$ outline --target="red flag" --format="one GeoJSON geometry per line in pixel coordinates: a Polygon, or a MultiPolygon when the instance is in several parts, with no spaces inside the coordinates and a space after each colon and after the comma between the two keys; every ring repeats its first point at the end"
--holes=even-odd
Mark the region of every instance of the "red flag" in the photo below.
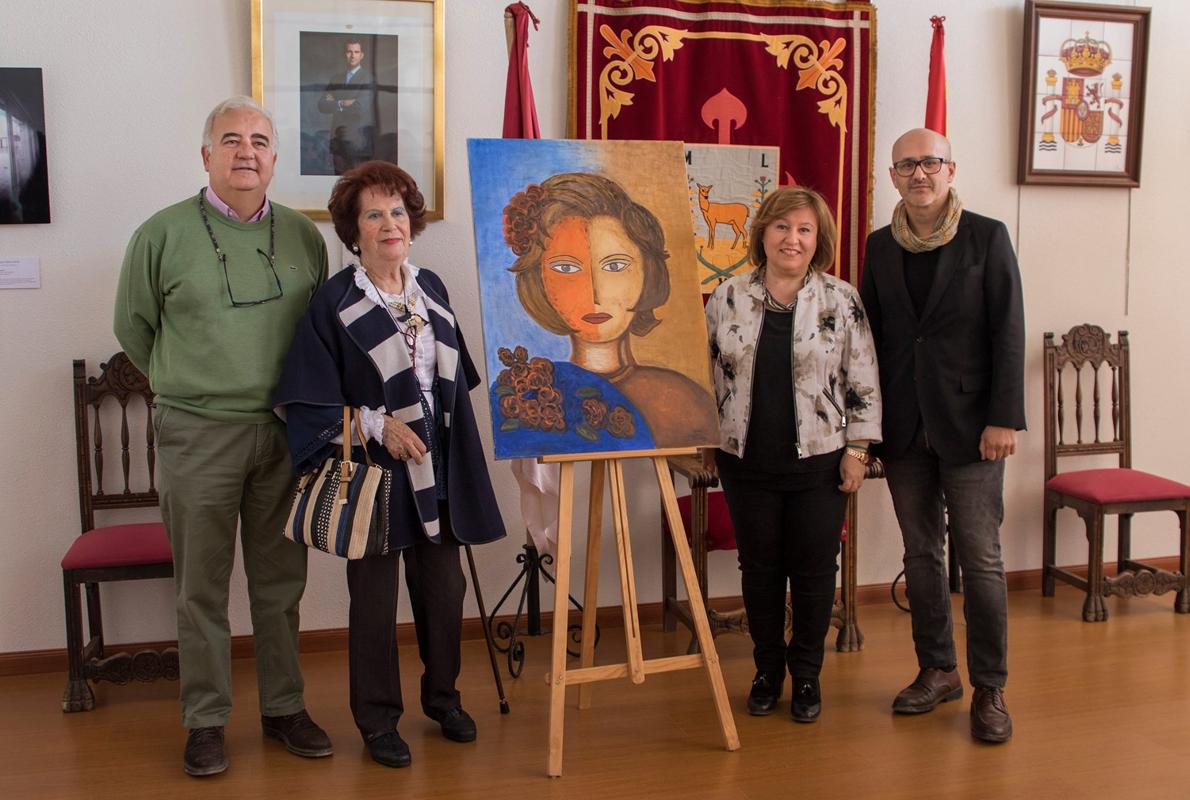
{"type": "Polygon", "coordinates": [[[528,24],[531,18],[536,30],[540,22],[523,2],[516,2],[505,9],[505,15],[511,15],[514,28],[512,42],[510,46],[503,128],[503,138],[515,138],[540,139],[540,133],[528,66],[527,51],[528,24]]]}
{"type": "Polygon", "coordinates": [[[944,59],[944,49],[945,33],[943,25],[945,17],[935,16],[930,18],[933,26],[933,33],[931,46],[925,119],[924,127],[935,131],[945,136],[947,128],[947,90],[944,59]]]}
{"type": "MultiPolygon", "coordinates": [[[[517,1],[505,9],[506,31],[510,24],[509,57],[502,138],[541,139],[528,66],[527,53],[528,24],[531,19],[536,30],[540,23],[525,3],[517,1]]],[[[520,489],[522,515],[525,521],[527,540],[526,550],[533,548],[542,555],[555,551],[558,537],[559,481],[560,468],[557,463],[545,464],[529,458],[516,458],[508,462],[520,489]]],[[[537,575],[530,575],[528,579],[536,591],[537,575]]]]}

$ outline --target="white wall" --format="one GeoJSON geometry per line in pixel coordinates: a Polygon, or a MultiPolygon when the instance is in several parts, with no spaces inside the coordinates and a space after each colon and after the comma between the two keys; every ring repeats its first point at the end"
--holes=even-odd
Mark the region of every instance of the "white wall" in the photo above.
{"type": "MultiPolygon", "coordinates": [[[[78,530],[69,361],[82,356],[95,365],[119,348],[111,332],[111,307],[119,264],[128,235],[147,215],[203,185],[198,141],[205,113],[224,96],[250,90],[249,2],[240,0],[153,3],[113,0],[97,5],[45,0],[4,16],[0,47],[4,65],[44,68],[53,225],[0,227],[0,256],[40,256],[43,288],[0,292],[0,438],[5,456],[0,466],[0,652],[60,647],[64,644],[58,560],[78,530]]],[[[1182,74],[1183,33],[1190,28],[1190,3],[1154,0],[1141,190],[1017,187],[1015,183],[1023,5],[1019,0],[886,0],[879,2],[875,222],[887,222],[896,197],[884,170],[894,137],[922,121],[931,14],[947,14],[950,129],[959,166],[957,185],[968,208],[1004,219],[1017,242],[1024,278],[1028,335],[1028,409],[1031,428],[1008,467],[1004,552],[1009,570],[1039,567],[1042,471],[1040,334],[1087,321],[1130,330],[1134,347],[1134,442],[1138,465],[1189,482],[1180,417],[1190,393],[1190,374],[1180,366],[1190,338],[1181,307],[1190,293],[1190,275],[1180,259],[1185,186],[1190,175],[1190,100],[1182,74]],[[1131,264],[1125,297],[1129,213],[1131,217],[1131,264]]],[[[466,137],[500,136],[506,58],[501,14],[507,0],[449,0],[447,10],[446,215],[414,244],[415,259],[443,274],[467,331],[477,341],[480,327],[465,150],[466,137]]],[[[532,0],[543,27],[531,35],[530,61],[544,136],[566,135],[567,0],[532,0]]],[[[104,588],[111,642],[172,638],[173,616],[168,583],[104,588]]],[[[885,488],[875,483],[861,493],[861,583],[889,582],[900,569],[900,544],[885,488]]],[[[646,470],[635,466],[629,474],[640,600],[658,600],[657,500],[646,470]]],[[[345,627],[347,602],[341,561],[313,554],[302,628],[345,627]]],[[[514,533],[507,541],[477,550],[489,603],[512,578],[521,537],[514,533]]],[[[1144,555],[1176,553],[1173,518],[1137,519],[1136,550],[1144,555]]],[[[503,462],[491,468],[508,528],[520,530],[514,483],[503,462]]],[[[733,554],[713,554],[712,593],[738,594],[733,554]]],[[[1063,561],[1084,557],[1073,513],[1062,516],[1063,561]]],[[[241,573],[233,585],[232,624],[236,634],[250,631],[241,573]]],[[[604,546],[602,603],[619,598],[610,547],[604,546]]],[[[576,536],[575,570],[581,575],[582,532],[576,536]]]]}

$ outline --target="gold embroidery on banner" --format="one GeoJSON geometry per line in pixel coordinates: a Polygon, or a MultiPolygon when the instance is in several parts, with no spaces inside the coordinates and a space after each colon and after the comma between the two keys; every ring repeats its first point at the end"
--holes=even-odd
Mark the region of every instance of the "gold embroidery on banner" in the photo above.
{"type": "Polygon", "coordinates": [[[626,28],[617,34],[605,23],[598,30],[607,43],[603,55],[610,59],[601,72],[599,80],[600,128],[602,140],[607,138],[609,120],[617,118],[623,107],[632,105],[634,94],[623,88],[638,80],[655,82],[654,63],[659,56],[662,61],[671,61],[687,39],[718,39],[750,41],[765,45],[766,52],[774,56],[778,67],[788,70],[791,59],[799,73],[795,91],[813,87],[826,98],[818,102],[819,111],[845,136],[848,93],[847,83],[838,71],[844,66],[839,56],[848,44],[844,37],[817,42],[801,34],[772,35],[731,32],[696,32],[656,25],[645,26],[634,34],[626,28]]]}
{"type": "MultiPolygon", "coordinates": [[[[656,25],[645,26],[634,34],[625,28],[618,35],[605,23],[599,26],[599,32],[607,44],[602,54],[610,59],[600,74],[598,89],[600,112],[600,139],[607,140],[609,121],[617,118],[624,107],[631,105],[635,94],[624,89],[637,79],[655,82],[654,63],[660,55],[661,61],[671,61],[687,39],[718,39],[756,42],[764,45],[766,52],[773,55],[779,68],[789,70],[790,60],[799,73],[794,92],[812,88],[825,97],[817,103],[818,109],[839,132],[836,218],[841,220],[847,134],[848,84],[839,71],[845,66],[839,56],[847,48],[847,40],[843,37],[817,42],[801,34],[768,35],[733,32],[696,32],[656,25]]],[[[837,252],[832,271],[838,277],[841,272],[841,252],[837,252]]]]}

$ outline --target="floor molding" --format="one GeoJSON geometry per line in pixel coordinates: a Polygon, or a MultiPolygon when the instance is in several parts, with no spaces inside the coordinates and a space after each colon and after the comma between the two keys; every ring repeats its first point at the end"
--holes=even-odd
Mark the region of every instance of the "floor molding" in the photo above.
{"type": "MultiPolygon", "coordinates": [[[[66,650],[61,648],[0,653],[0,677],[51,672],[67,672],[66,650]]],[[[299,632],[299,649],[304,653],[347,650],[348,632],[346,628],[335,628],[299,632]]],[[[857,586],[857,607],[891,602],[891,583],[857,586]]],[[[1038,590],[1041,586],[1042,569],[1038,568],[1007,573],[1008,591],[1038,590]]],[[[177,645],[175,641],[161,641],[111,645],[107,649],[110,654],[124,651],[157,650],[177,645]]],[[[621,608],[617,605],[598,608],[597,623],[604,628],[620,628],[623,624],[621,608]]],[[[661,624],[661,602],[639,604],[638,611],[641,624],[661,624]]],[[[231,644],[232,658],[253,657],[252,635],[233,636],[231,644]]],[[[463,620],[462,636],[464,640],[483,639],[483,633],[478,616],[463,620]]],[[[742,597],[736,596],[710,598],[709,605],[716,610],[726,611],[742,607],[742,597]]],[[[401,645],[416,644],[415,631],[412,621],[398,624],[398,640],[401,645]]],[[[1154,566],[1169,571],[1176,571],[1180,564],[1177,556],[1145,559],[1154,566]]],[[[549,630],[552,626],[552,612],[542,611],[542,628],[549,630]]],[[[1083,565],[1065,567],[1071,571],[1085,576],[1087,568],[1083,565]]],[[[578,612],[571,609],[571,624],[579,622],[578,612]]],[[[1108,574],[1113,574],[1114,564],[1109,562],[1105,566],[1108,574]]],[[[503,615],[496,620],[512,621],[513,617],[503,615]]]]}

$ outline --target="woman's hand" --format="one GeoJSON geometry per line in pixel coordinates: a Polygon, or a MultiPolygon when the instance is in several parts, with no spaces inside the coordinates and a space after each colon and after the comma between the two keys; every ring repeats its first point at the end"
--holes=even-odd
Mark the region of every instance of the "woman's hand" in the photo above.
{"type": "Polygon", "coordinates": [[[867,465],[845,451],[842,456],[839,469],[842,483],[838,486],[839,490],[845,493],[852,493],[858,490],[862,484],[866,475],[867,465]]]}
{"type": "Polygon", "coordinates": [[[393,416],[384,416],[383,444],[390,455],[396,459],[405,460],[412,458],[419,466],[426,452],[426,447],[419,437],[403,422],[393,416]]]}

